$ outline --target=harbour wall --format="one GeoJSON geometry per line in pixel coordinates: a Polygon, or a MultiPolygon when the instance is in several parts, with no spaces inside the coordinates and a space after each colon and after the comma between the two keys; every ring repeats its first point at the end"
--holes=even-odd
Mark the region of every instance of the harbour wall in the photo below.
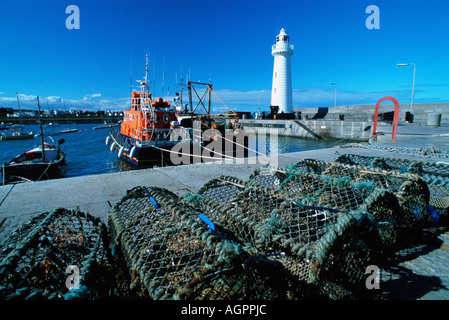
{"type": "MultiPolygon", "coordinates": [[[[310,119],[319,118],[325,120],[337,120],[344,119],[344,121],[361,121],[374,122],[375,104],[367,104],[365,105],[343,105],[332,107],[298,108],[294,108],[295,114],[300,114],[301,118],[306,118],[310,119]]],[[[402,103],[399,101],[400,105],[399,110],[399,124],[411,123],[406,118],[408,111],[413,115],[413,124],[423,126],[427,126],[429,121],[434,115],[441,114],[441,121],[440,125],[449,125],[449,102],[445,103],[423,103],[413,104],[413,108],[410,102],[402,103]]],[[[389,101],[385,101],[379,105],[379,113],[390,113],[394,111],[394,105],[389,101]]]]}
{"type": "MultiPolygon", "coordinates": [[[[247,132],[252,132],[256,133],[269,129],[274,130],[280,135],[297,137],[301,138],[324,139],[345,139],[357,141],[367,141],[372,137],[375,108],[374,104],[372,105],[347,105],[325,108],[320,107],[312,108],[294,108],[295,119],[243,119],[239,120],[247,132]]],[[[428,103],[414,104],[412,109],[410,103],[400,105],[399,109],[398,134],[404,126],[430,126],[434,127],[449,126],[449,103],[428,103]]],[[[394,108],[391,102],[387,101],[379,105],[379,113],[378,130],[382,125],[384,130],[391,132],[392,129],[386,127],[391,126],[394,108]]]]}
{"type": "Polygon", "coordinates": [[[296,137],[300,138],[323,139],[345,139],[357,141],[367,141],[372,135],[372,122],[366,121],[340,121],[318,120],[264,120],[260,119],[252,120],[243,119],[238,121],[244,128],[245,132],[254,133],[265,131],[268,129],[273,130],[279,135],[296,137]]]}

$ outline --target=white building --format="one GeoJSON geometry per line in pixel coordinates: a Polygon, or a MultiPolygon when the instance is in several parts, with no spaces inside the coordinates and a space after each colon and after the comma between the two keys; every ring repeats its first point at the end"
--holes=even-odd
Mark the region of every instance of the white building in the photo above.
{"type": "Polygon", "coordinates": [[[291,56],[293,55],[294,47],[293,45],[289,44],[289,37],[283,28],[282,28],[279,34],[276,38],[276,44],[272,46],[272,54],[274,58],[273,78],[272,85],[271,106],[279,106],[278,114],[282,112],[286,113],[293,113],[292,94],[291,63],[291,56]]]}

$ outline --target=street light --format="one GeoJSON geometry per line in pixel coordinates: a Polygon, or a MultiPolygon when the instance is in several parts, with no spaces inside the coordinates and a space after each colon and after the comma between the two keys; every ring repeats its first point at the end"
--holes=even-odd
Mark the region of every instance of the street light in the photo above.
{"type": "Polygon", "coordinates": [[[337,84],[332,82],[330,82],[330,85],[334,85],[335,87],[335,106],[336,108],[337,94],[337,84]]]}
{"type": "Polygon", "coordinates": [[[259,117],[261,117],[260,101],[260,93],[262,93],[266,91],[264,90],[259,90],[258,93],[258,105],[259,117]]]}
{"type": "Polygon", "coordinates": [[[414,63],[400,63],[396,65],[399,66],[406,66],[413,65],[414,67],[413,81],[412,90],[412,96],[410,112],[412,113],[413,112],[413,108],[414,92],[415,81],[416,69],[416,64],[414,63]]]}

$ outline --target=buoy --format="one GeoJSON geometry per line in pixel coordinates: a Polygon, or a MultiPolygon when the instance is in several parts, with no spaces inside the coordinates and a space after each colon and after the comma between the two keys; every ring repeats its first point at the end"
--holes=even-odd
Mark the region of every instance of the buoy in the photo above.
{"type": "Polygon", "coordinates": [[[115,147],[116,143],[115,141],[111,144],[110,151],[113,151],[115,147]]]}
{"type": "Polygon", "coordinates": [[[105,144],[108,145],[110,140],[110,136],[108,135],[106,138],[105,144]]]}
{"type": "Polygon", "coordinates": [[[119,150],[118,157],[119,159],[122,155],[124,150],[124,147],[121,147],[119,150]]]}
{"type": "Polygon", "coordinates": [[[133,159],[135,154],[136,148],[134,145],[131,149],[130,154],[130,158],[133,159]]]}

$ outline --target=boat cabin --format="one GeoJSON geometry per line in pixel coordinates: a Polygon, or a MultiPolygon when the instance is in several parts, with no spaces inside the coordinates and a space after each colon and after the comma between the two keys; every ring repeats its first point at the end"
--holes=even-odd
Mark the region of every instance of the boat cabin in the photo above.
{"type": "Polygon", "coordinates": [[[170,102],[164,101],[161,97],[156,100],[151,100],[151,94],[142,92],[132,92],[131,98],[131,106],[130,110],[125,110],[120,132],[123,135],[142,141],[150,141],[156,139],[155,131],[160,130],[173,128],[173,124],[176,124],[178,120],[177,115],[171,106],[170,102]]]}

